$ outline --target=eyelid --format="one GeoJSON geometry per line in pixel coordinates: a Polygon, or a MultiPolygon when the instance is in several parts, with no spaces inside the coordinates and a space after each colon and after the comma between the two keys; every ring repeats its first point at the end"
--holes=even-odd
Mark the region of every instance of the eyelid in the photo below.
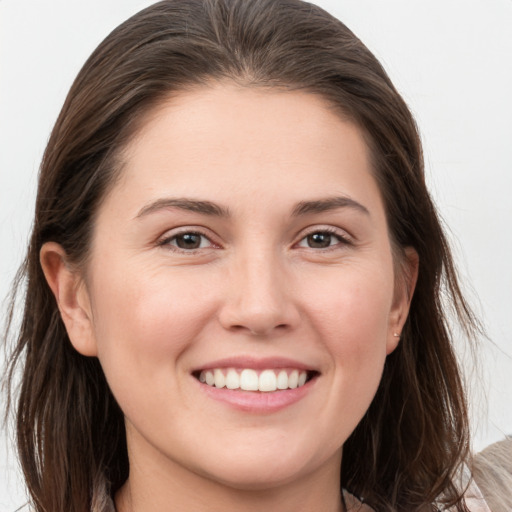
{"type": "Polygon", "coordinates": [[[216,243],[213,239],[212,235],[206,233],[207,229],[197,226],[183,226],[171,229],[167,231],[156,240],[156,245],[160,247],[165,247],[172,251],[184,253],[192,253],[190,252],[214,248],[221,248],[220,244],[216,243]],[[181,235],[185,235],[186,234],[194,234],[205,238],[211,243],[210,247],[206,247],[193,249],[182,249],[176,246],[170,244],[171,241],[181,235]]]}
{"type": "Polygon", "coordinates": [[[298,236],[294,246],[296,246],[306,238],[306,237],[315,233],[327,233],[336,237],[340,240],[340,244],[321,249],[307,248],[316,251],[321,251],[332,250],[340,245],[353,245],[354,241],[353,237],[343,229],[332,226],[326,225],[314,225],[316,226],[311,226],[302,231],[298,236]]]}

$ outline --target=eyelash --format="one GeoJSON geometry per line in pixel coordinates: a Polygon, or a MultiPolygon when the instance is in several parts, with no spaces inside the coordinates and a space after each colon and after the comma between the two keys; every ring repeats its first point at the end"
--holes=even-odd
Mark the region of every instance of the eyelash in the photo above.
{"type": "Polygon", "coordinates": [[[326,251],[335,250],[340,246],[353,245],[353,243],[351,239],[348,235],[340,233],[338,229],[331,227],[323,227],[321,228],[316,228],[305,234],[296,245],[298,245],[309,237],[317,234],[328,235],[334,237],[338,240],[338,243],[331,245],[324,248],[303,247],[312,250],[320,250],[324,252],[326,251]]]}
{"type": "MultiPolygon", "coordinates": [[[[187,235],[197,236],[207,240],[214,248],[220,247],[212,241],[209,237],[200,231],[188,229],[174,234],[166,237],[159,241],[157,245],[163,247],[168,247],[173,249],[170,249],[177,252],[186,253],[190,253],[198,250],[205,249],[205,247],[200,247],[196,248],[188,249],[181,248],[171,242],[176,242],[178,238],[183,237],[187,235]]],[[[200,246],[202,243],[200,241],[200,246]]]]}
{"type": "MultiPolygon", "coordinates": [[[[191,253],[191,252],[207,248],[220,248],[206,235],[199,231],[189,229],[176,233],[171,236],[166,237],[158,242],[158,246],[172,248],[173,251],[184,253],[191,253]],[[181,248],[171,242],[176,242],[179,237],[183,237],[186,235],[197,236],[207,240],[211,245],[211,247],[200,247],[188,249],[181,248]]],[[[342,235],[337,229],[330,227],[323,227],[321,228],[317,228],[303,235],[301,239],[293,246],[298,246],[310,236],[319,234],[331,236],[335,237],[338,241],[338,243],[324,247],[317,248],[309,247],[302,247],[316,251],[324,251],[334,250],[341,245],[353,245],[352,240],[346,235],[342,235]]]]}

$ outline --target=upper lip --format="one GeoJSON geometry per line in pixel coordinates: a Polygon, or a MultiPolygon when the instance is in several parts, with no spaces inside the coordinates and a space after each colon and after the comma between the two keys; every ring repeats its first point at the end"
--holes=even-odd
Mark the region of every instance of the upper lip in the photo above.
{"type": "Polygon", "coordinates": [[[306,364],[297,360],[285,357],[267,357],[259,358],[251,356],[234,356],[236,357],[231,357],[219,359],[212,361],[206,363],[193,369],[192,372],[194,372],[218,368],[245,368],[257,370],[287,368],[309,371],[319,371],[310,364],[306,364]]]}

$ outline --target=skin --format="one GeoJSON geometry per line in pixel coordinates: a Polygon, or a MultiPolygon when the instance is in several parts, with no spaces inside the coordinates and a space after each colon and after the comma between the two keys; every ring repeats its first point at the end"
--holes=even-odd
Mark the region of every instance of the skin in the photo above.
{"type": "Polygon", "coordinates": [[[323,99],[309,93],[245,88],[226,83],[190,91],[171,98],[149,114],[138,134],[125,151],[123,174],[99,207],[87,271],[72,271],[60,246],[50,242],[42,248],[41,261],[75,349],[87,356],[98,357],[112,390],[125,414],[131,475],[116,497],[119,512],[207,510],[343,511],[339,483],[343,444],[365,413],[378,387],[386,356],[393,351],[406,318],[415,280],[417,260],[412,250],[405,251],[409,273],[397,279],[383,203],[371,171],[367,146],[359,129],[333,111],[323,99]],[[303,399],[273,413],[250,413],[222,403],[203,393],[192,371],[218,359],[232,356],[291,358],[318,372],[303,399]],[[169,198],[209,201],[230,213],[224,217],[164,205],[169,198]],[[300,202],[326,200],[335,197],[349,198],[354,204],[293,215],[300,202]],[[199,248],[179,249],[177,233],[202,232],[199,248]],[[313,232],[326,244],[310,246],[313,232]]]}

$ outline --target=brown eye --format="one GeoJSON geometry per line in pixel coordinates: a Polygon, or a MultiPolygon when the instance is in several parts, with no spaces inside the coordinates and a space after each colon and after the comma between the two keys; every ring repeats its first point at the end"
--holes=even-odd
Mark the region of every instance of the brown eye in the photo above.
{"type": "Polygon", "coordinates": [[[184,249],[198,249],[201,245],[201,235],[193,233],[184,233],[186,234],[179,235],[175,237],[177,247],[184,249]]]}
{"type": "Polygon", "coordinates": [[[173,236],[163,241],[160,245],[165,245],[177,248],[178,249],[186,251],[189,250],[194,250],[209,247],[213,246],[212,245],[211,241],[205,236],[200,233],[190,232],[185,232],[173,236]]]}
{"type": "Polygon", "coordinates": [[[300,247],[311,249],[332,249],[341,248],[347,245],[352,245],[351,240],[347,237],[340,233],[325,229],[311,232],[303,237],[297,245],[300,247]]]}
{"type": "Polygon", "coordinates": [[[326,248],[330,246],[332,241],[333,236],[331,233],[323,232],[318,232],[310,234],[306,238],[307,246],[311,248],[326,248]]]}

